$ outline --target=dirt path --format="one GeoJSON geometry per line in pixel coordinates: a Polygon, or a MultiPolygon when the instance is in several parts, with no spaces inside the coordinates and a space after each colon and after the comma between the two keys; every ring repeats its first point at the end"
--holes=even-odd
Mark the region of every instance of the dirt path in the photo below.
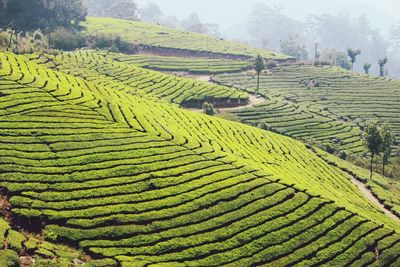
{"type": "Polygon", "coordinates": [[[324,159],[316,153],[314,149],[312,147],[308,149],[317,156],[326,162],[330,165],[340,169],[341,170],[348,174],[351,178],[351,182],[357,187],[364,197],[381,210],[385,215],[398,222],[400,222],[400,218],[393,213],[393,212],[386,208],[378,198],[374,196],[374,195],[370,189],[368,188],[366,184],[361,181],[356,177],[349,171],[345,169],[339,167],[334,163],[328,161],[324,159]]]}
{"type": "Polygon", "coordinates": [[[351,181],[353,184],[357,186],[360,191],[368,200],[374,204],[389,217],[399,222],[400,222],[400,218],[399,218],[384,206],[372,193],[367,187],[367,186],[356,178],[357,177],[352,176],[351,181]]]}
{"type": "MultiPolygon", "coordinates": [[[[254,106],[255,105],[260,104],[266,101],[266,99],[260,96],[261,97],[256,97],[255,95],[251,94],[249,94],[249,100],[247,105],[237,106],[239,107],[227,108],[215,108],[220,112],[240,110],[246,108],[250,108],[254,106]]],[[[211,76],[209,75],[190,75],[185,78],[190,78],[198,81],[207,82],[211,82],[211,76]]],[[[203,110],[201,109],[189,108],[189,110],[196,111],[196,112],[201,111],[203,110]]]]}
{"type": "Polygon", "coordinates": [[[211,76],[207,75],[198,75],[194,76],[188,76],[188,78],[191,78],[199,81],[206,82],[210,82],[211,78],[211,76]]]}

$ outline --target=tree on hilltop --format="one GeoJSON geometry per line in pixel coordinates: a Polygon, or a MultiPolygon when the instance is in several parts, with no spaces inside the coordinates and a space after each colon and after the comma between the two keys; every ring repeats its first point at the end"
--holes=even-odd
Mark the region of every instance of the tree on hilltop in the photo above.
{"type": "Polygon", "coordinates": [[[356,61],[357,56],[361,54],[361,50],[357,49],[358,50],[348,48],[347,51],[347,55],[349,56],[351,63],[351,70],[353,70],[354,65],[356,61]]]}
{"type": "Polygon", "coordinates": [[[385,66],[388,62],[388,58],[386,57],[379,59],[378,61],[380,77],[382,77],[386,76],[388,72],[386,68],[385,70],[385,66]]]}
{"type": "Polygon", "coordinates": [[[262,72],[265,68],[265,65],[263,57],[261,55],[257,55],[254,62],[254,68],[257,74],[257,85],[256,94],[260,93],[259,92],[260,78],[260,76],[262,72]]]}
{"type": "Polygon", "coordinates": [[[371,64],[369,63],[365,63],[363,66],[365,73],[367,76],[369,73],[369,71],[371,67],[371,64]]]}
{"type": "Polygon", "coordinates": [[[115,3],[105,11],[105,16],[115,18],[128,20],[132,20],[136,21],[139,20],[137,13],[138,13],[138,9],[136,4],[132,1],[128,0],[122,0],[118,1],[115,1],[115,3]]]}
{"type": "Polygon", "coordinates": [[[160,7],[154,3],[150,3],[147,3],[147,5],[139,9],[140,17],[140,19],[145,22],[156,23],[162,23],[164,18],[164,14],[160,7]]]}
{"type": "Polygon", "coordinates": [[[308,58],[308,54],[307,50],[305,46],[298,43],[296,41],[294,38],[291,37],[287,40],[281,41],[280,44],[281,48],[281,52],[288,55],[293,57],[299,60],[305,60],[308,58]]]}
{"type": "Polygon", "coordinates": [[[382,141],[382,137],[381,133],[380,124],[379,122],[374,120],[367,123],[365,131],[363,137],[364,144],[371,154],[370,171],[370,178],[372,178],[373,172],[373,164],[374,156],[379,154],[381,151],[382,141]]]}

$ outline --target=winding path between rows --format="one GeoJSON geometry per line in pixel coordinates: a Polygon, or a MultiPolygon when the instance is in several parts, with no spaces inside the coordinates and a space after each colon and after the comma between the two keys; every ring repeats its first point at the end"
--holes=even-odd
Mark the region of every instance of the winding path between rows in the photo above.
{"type": "Polygon", "coordinates": [[[351,182],[357,187],[364,197],[381,210],[385,215],[398,222],[400,222],[400,218],[390,210],[387,208],[385,206],[373,193],[367,186],[367,185],[355,176],[349,171],[345,169],[339,167],[335,164],[324,159],[317,154],[313,148],[309,148],[309,152],[310,151],[323,160],[328,163],[328,164],[340,169],[351,177],[351,182]]]}
{"type": "Polygon", "coordinates": [[[381,203],[379,199],[375,197],[371,191],[367,187],[363,182],[359,181],[356,177],[352,176],[351,181],[352,183],[357,186],[360,191],[368,200],[374,204],[389,217],[399,222],[400,222],[400,218],[398,217],[389,210],[381,203]]]}

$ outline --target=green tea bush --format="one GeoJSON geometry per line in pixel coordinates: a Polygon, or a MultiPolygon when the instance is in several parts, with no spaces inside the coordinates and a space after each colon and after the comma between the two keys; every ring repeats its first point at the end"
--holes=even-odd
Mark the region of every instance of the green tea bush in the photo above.
{"type": "Polygon", "coordinates": [[[86,44],[85,38],[81,33],[63,28],[58,28],[53,32],[49,34],[51,48],[56,49],[69,51],[84,47],[86,44]]]}

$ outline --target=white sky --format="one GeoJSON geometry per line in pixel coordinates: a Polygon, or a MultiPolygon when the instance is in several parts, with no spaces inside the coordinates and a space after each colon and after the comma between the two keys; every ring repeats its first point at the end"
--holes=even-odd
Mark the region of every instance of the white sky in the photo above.
{"type": "Polygon", "coordinates": [[[284,6],[284,13],[292,18],[301,19],[309,14],[328,13],[336,13],[342,11],[346,11],[356,16],[366,14],[374,27],[381,28],[385,28],[394,23],[395,21],[400,20],[400,0],[304,0],[134,0],[137,4],[142,5],[148,2],[153,2],[159,5],[166,15],[175,15],[181,18],[185,17],[194,12],[198,13],[202,21],[212,23],[216,23],[220,24],[222,28],[228,28],[234,25],[246,22],[253,5],[259,2],[263,2],[273,4],[280,4],[284,6]]]}

